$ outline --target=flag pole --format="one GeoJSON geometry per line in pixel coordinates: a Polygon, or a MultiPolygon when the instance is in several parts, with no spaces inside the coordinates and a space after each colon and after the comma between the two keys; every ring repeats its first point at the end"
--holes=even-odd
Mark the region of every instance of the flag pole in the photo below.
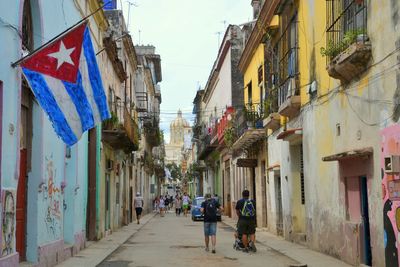
{"type": "Polygon", "coordinates": [[[55,42],[58,38],[74,28],[78,26],[83,23],[87,23],[87,19],[94,15],[95,14],[102,9],[104,9],[102,8],[112,0],[109,0],[97,9],[76,23],[59,34],[44,44],[37,48],[27,55],[21,58],[15,62],[11,64],[11,67],[15,68],[17,66],[27,59],[31,57],[44,47],[49,45],[55,42]]]}

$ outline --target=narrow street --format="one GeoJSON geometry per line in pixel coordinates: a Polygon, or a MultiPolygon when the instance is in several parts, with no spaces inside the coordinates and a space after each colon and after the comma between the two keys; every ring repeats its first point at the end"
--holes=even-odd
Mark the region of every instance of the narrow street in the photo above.
{"type": "Polygon", "coordinates": [[[233,229],[223,223],[218,223],[217,238],[217,246],[215,255],[204,250],[203,226],[203,222],[192,222],[189,216],[176,217],[174,213],[170,212],[164,218],[157,215],[143,225],[141,229],[129,239],[104,261],[98,266],[103,267],[144,266],[148,267],[153,266],[231,266],[265,266],[267,261],[269,266],[279,267],[288,266],[295,261],[277,252],[266,246],[258,244],[258,252],[247,254],[233,249],[233,229]]]}

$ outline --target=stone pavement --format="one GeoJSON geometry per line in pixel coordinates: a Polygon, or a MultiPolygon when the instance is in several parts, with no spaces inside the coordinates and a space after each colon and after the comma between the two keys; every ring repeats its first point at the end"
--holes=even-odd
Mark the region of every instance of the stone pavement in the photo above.
{"type": "MultiPolygon", "coordinates": [[[[273,249],[291,258],[300,263],[302,263],[297,266],[318,267],[349,267],[353,266],[327,255],[317,252],[306,247],[298,244],[287,241],[281,238],[266,231],[257,231],[256,236],[256,241],[273,249]]],[[[236,229],[236,222],[237,221],[225,216],[222,218],[222,222],[236,229]]]]}
{"type": "Polygon", "coordinates": [[[57,266],[62,267],[92,267],[96,266],[100,263],[117,249],[133,235],[134,235],[150,220],[157,214],[154,213],[150,213],[143,216],[139,225],[134,222],[115,231],[110,235],[96,242],[90,242],[90,245],[86,248],[82,250],[77,254],[75,256],[68,259],[57,266]]]}
{"type": "MultiPolygon", "coordinates": [[[[143,217],[140,225],[133,223],[118,230],[112,233],[112,235],[106,237],[99,241],[91,243],[87,248],[81,251],[73,257],[56,266],[65,267],[71,267],[82,266],[87,267],[92,266],[96,266],[102,262],[119,248],[128,240],[136,235],[155,215],[153,212],[143,217]]],[[[289,266],[326,267],[351,267],[351,266],[339,260],[321,253],[311,250],[304,246],[290,242],[264,231],[257,231],[257,242],[283,255],[292,259],[301,264],[294,264],[289,266]]],[[[224,216],[222,222],[228,227],[235,228],[236,221],[228,217],[224,216]]]]}

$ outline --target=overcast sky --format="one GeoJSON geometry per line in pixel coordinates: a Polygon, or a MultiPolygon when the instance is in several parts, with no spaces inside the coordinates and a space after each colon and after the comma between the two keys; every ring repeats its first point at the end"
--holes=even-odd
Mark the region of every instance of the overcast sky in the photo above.
{"type": "MultiPolygon", "coordinates": [[[[185,117],[192,123],[192,103],[198,88],[205,86],[218,50],[218,31],[222,40],[227,24],[241,24],[252,19],[251,0],[129,0],[135,5],[131,5],[129,17],[129,27],[134,43],[144,45],[151,44],[156,47],[156,53],[160,53],[163,79],[161,83],[162,100],[161,109],[161,127],[165,133],[166,141],[169,142],[169,124],[176,116],[177,109],[181,109],[185,117]]],[[[125,19],[128,25],[128,0],[118,0],[119,6],[123,5],[125,19]]]]}

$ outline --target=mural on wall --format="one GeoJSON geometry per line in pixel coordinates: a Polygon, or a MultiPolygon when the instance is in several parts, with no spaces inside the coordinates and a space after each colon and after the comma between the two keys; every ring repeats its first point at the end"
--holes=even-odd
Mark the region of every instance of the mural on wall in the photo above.
{"type": "Polygon", "coordinates": [[[381,131],[382,140],[381,147],[381,160],[382,188],[383,210],[384,232],[384,236],[385,258],[387,267],[396,267],[400,266],[400,261],[399,257],[400,249],[400,173],[388,171],[388,168],[394,168],[396,167],[391,165],[395,162],[389,163],[387,159],[394,155],[400,155],[400,125],[394,125],[381,131]]]}
{"type": "Polygon", "coordinates": [[[52,238],[57,239],[61,237],[61,209],[62,205],[61,200],[61,188],[56,186],[55,182],[56,178],[56,171],[57,171],[54,167],[52,156],[46,158],[46,174],[45,181],[40,185],[39,189],[39,193],[42,197],[42,201],[45,203],[45,207],[46,211],[44,219],[45,225],[48,233],[52,238]]]}
{"type": "Polygon", "coordinates": [[[15,200],[15,190],[3,190],[2,193],[2,201],[3,205],[2,216],[2,256],[11,255],[13,252],[15,240],[14,241],[15,223],[15,209],[16,205],[15,200]]]}

